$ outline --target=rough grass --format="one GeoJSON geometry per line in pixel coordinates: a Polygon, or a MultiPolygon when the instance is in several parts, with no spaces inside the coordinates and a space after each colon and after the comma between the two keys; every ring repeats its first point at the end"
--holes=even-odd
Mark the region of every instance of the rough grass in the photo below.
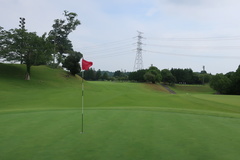
{"type": "Polygon", "coordinates": [[[177,84],[174,86],[170,88],[173,89],[175,92],[180,93],[193,93],[191,94],[195,93],[200,94],[198,93],[207,94],[212,94],[216,92],[208,86],[210,85],[204,84],[206,85],[187,85],[181,84],[177,84]]]}
{"type": "Polygon", "coordinates": [[[62,70],[56,70],[43,66],[33,67],[31,81],[24,81],[25,65],[12,65],[0,64],[0,159],[8,160],[24,160],[29,159],[33,160],[50,159],[56,160],[67,159],[147,159],[151,160],[160,159],[191,159],[234,160],[240,158],[239,148],[240,120],[240,100],[238,96],[214,95],[208,86],[183,86],[176,86],[176,95],[166,93],[161,86],[137,83],[105,82],[84,82],[85,92],[84,134],[80,134],[81,126],[81,82],[78,78],[70,76],[62,70]]]}

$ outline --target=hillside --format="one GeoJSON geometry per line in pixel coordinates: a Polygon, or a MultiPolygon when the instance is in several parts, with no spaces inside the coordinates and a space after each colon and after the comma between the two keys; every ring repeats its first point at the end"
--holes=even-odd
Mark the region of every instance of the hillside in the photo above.
{"type": "Polygon", "coordinates": [[[60,69],[52,69],[48,67],[44,66],[33,66],[31,69],[31,80],[29,81],[24,80],[25,70],[25,65],[9,64],[0,64],[0,100],[1,102],[0,109],[5,109],[9,110],[16,109],[36,109],[41,108],[45,109],[50,108],[61,108],[63,107],[68,108],[69,101],[73,99],[78,103],[80,103],[77,97],[81,95],[76,90],[81,90],[81,81],[77,78],[70,75],[66,72],[60,69]],[[78,94],[74,98],[73,94],[78,94]]]}
{"type": "Polygon", "coordinates": [[[181,94],[191,94],[189,93],[193,94],[195,93],[198,94],[213,94],[217,91],[215,91],[211,88],[210,87],[208,84],[202,85],[189,85],[177,84],[174,86],[170,88],[176,92],[176,93],[181,94]]]}
{"type": "Polygon", "coordinates": [[[25,69],[26,71],[25,65],[15,64],[1,64],[0,62],[0,83],[5,85],[0,86],[9,88],[12,84],[14,87],[19,87],[26,88],[31,87],[32,89],[36,88],[61,87],[67,86],[76,85],[78,82],[75,77],[74,77],[70,75],[66,72],[61,69],[53,69],[46,66],[32,66],[31,69],[31,80],[29,81],[24,80],[25,74],[25,69]]]}
{"type": "MultiPolygon", "coordinates": [[[[148,84],[140,83],[120,82],[90,81],[85,81],[84,102],[86,108],[115,108],[130,109],[159,110],[183,112],[194,112],[201,113],[210,112],[213,114],[217,114],[240,113],[239,100],[238,96],[212,95],[213,91],[208,86],[178,85],[171,88],[178,93],[174,95],[171,94],[160,85],[148,84]],[[221,98],[221,103],[217,100],[221,98]]],[[[48,109],[79,109],[81,106],[81,80],[78,78],[70,75],[66,72],[60,69],[54,69],[44,66],[33,66],[31,80],[29,81],[24,80],[25,65],[4,64],[0,64],[0,84],[0,99],[1,103],[0,110],[35,110],[39,109],[43,110],[48,109]]]]}

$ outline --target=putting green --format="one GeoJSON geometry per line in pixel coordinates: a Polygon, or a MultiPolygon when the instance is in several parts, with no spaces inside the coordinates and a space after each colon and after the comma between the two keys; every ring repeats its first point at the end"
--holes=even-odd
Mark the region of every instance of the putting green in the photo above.
{"type": "Polygon", "coordinates": [[[240,158],[240,154],[239,150],[240,146],[240,118],[233,118],[209,115],[202,115],[152,110],[132,110],[108,108],[108,109],[85,110],[84,133],[80,135],[81,127],[81,111],[76,109],[68,110],[24,111],[6,112],[0,113],[0,153],[0,159],[5,160],[35,160],[44,160],[48,159],[55,160],[64,160],[69,159],[74,160],[85,159],[96,159],[101,160],[111,159],[118,160],[146,159],[150,160],[167,159],[175,160],[184,159],[188,159],[235,160],[240,158]]]}

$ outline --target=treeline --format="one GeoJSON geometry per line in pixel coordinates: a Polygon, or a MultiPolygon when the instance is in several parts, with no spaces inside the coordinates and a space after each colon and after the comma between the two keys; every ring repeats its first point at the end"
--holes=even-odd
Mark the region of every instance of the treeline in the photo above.
{"type": "Polygon", "coordinates": [[[114,72],[106,71],[101,71],[100,69],[96,71],[95,69],[91,68],[88,70],[84,71],[84,76],[82,72],[77,74],[81,76],[82,77],[83,75],[85,80],[96,81],[101,80],[99,81],[103,80],[118,81],[128,81],[128,76],[129,72],[123,72],[119,70],[114,72]]]}
{"type": "MultiPolygon", "coordinates": [[[[197,72],[193,72],[192,69],[188,69],[172,68],[171,70],[167,69],[159,70],[161,76],[160,81],[164,83],[172,85],[176,83],[181,84],[203,84],[207,83],[211,80],[211,76],[213,75],[207,73],[206,71],[197,72]]],[[[146,75],[149,71],[149,69],[146,70],[139,70],[135,72],[131,72],[129,75],[129,80],[131,80],[139,82],[147,82],[146,75]]]]}
{"type": "Polygon", "coordinates": [[[237,72],[229,72],[226,74],[216,74],[216,75],[212,77],[212,79],[210,83],[210,86],[215,90],[219,92],[217,93],[224,94],[229,94],[240,95],[240,64],[238,68],[236,71],[237,72]]]}
{"type": "Polygon", "coordinates": [[[147,69],[144,69],[133,72],[124,72],[119,70],[114,72],[112,72],[90,69],[84,72],[84,78],[87,80],[101,80],[122,81],[145,82],[158,83],[160,82],[171,85],[178,84],[204,84],[209,83],[211,88],[215,90],[220,94],[227,94],[240,95],[240,64],[236,72],[230,72],[226,74],[219,74],[213,75],[209,74],[204,70],[197,72],[193,72],[192,69],[182,69],[176,68],[159,70],[156,66],[152,66],[147,69]]]}
{"type": "Polygon", "coordinates": [[[172,68],[171,70],[167,69],[159,70],[156,66],[152,66],[147,69],[144,69],[132,72],[124,72],[119,70],[114,72],[103,71],[99,70],[95,71],[94,69],[90,69],[86,71],[85,70],[84,77],[86,80],[104,80],[121,81],[125,81],[144,82],[148,82],[155,83],[162,82],[166,84],[173,85],[176,83],[183,84],[203,84],[208,83],[211,79],[212,75],[207,73],[206,71],[202,71],[198,73],[197,72],[193,72],[192,69],[179,69],[172,68]]]}

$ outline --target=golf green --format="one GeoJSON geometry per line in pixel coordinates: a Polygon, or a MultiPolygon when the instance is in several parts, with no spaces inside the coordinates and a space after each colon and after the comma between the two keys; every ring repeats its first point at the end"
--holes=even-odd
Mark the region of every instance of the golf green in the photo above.
{"type": "Polygon", "coordinates": [[[125,160],[140,159],[145,159],[152,160],[159,159],[184,160],[188,159],[235,160],[240,157],[240,135],[239,118],[233,118],[204,115],[171,112],[163,111],[139,110],[119,108],[120,109],[91,109],[85,110],[84,116],[84,133],[81,134],[81,111],[76,109],[70,110],[61,110],[5,112],[0,115],[0,143],[0,150],[1,152],[0,159],[5,160],[11,160],[15,159],[22,160],[44,160],[48,159],[55,160],[64,160],[69,159],[73,160],[86,159],[96,159],[100,160],[113,159],[125,160]]]}

